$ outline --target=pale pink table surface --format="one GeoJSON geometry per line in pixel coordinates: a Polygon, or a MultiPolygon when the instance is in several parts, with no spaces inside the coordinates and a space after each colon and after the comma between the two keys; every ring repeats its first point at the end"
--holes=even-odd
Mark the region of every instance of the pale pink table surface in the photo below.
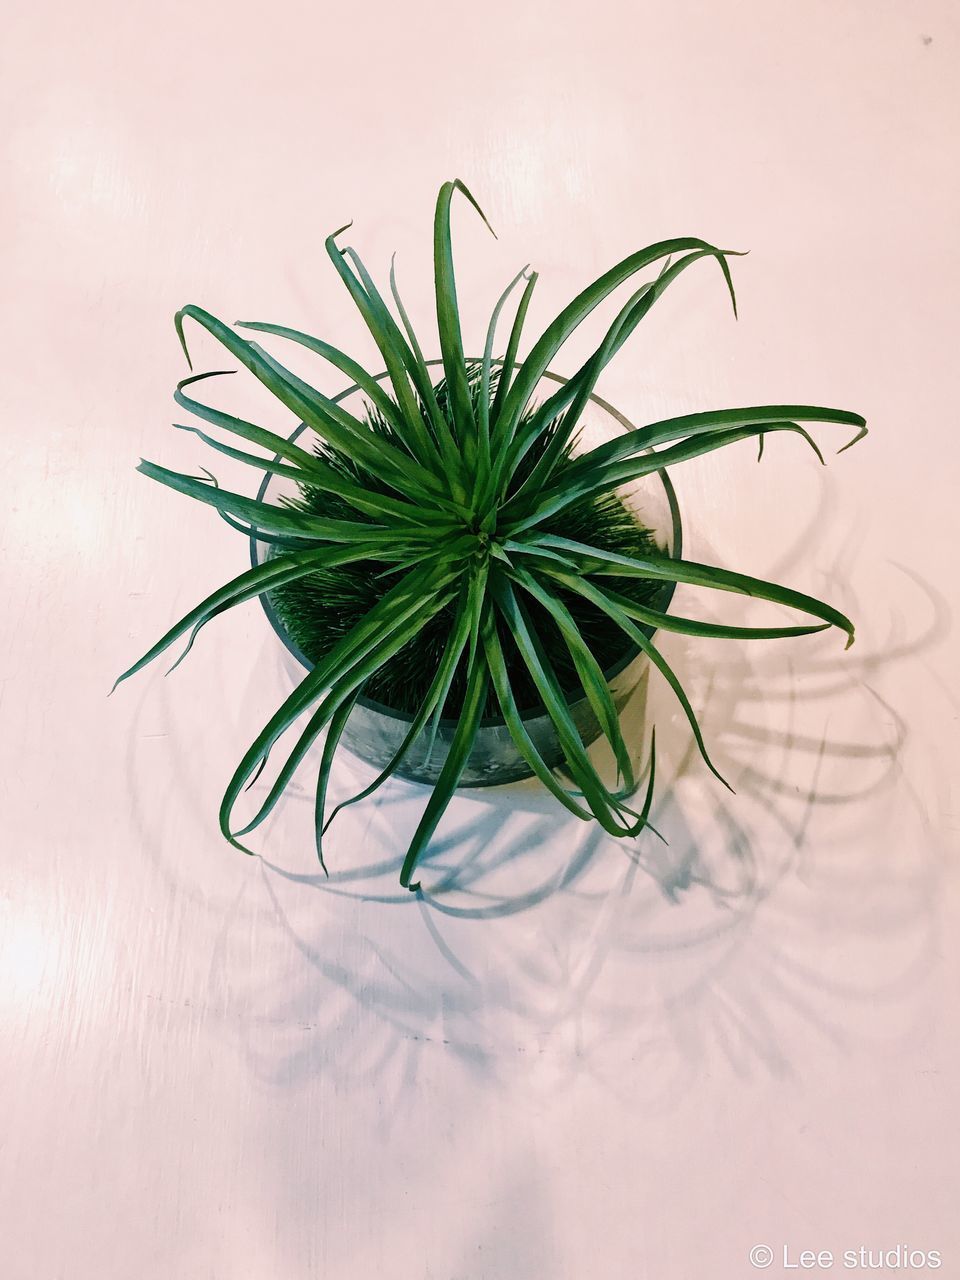
{"type": "MultiPolygon", "coordinates": [[[[957,607],[959,10],[947,0],[507,5],[122,4],[8,6],[0,74],[3,500],[1,504],[0,1273],[4,1280],[608,1280],[739,1280],[757,1243],[774,1248],[773,1277],[804,1250],[939,1249],[945,1276],[958,1276],[958,686],[951,612],[957,607]],[[423,882],[451,886],[422,904],[396,889],[396,868],[423,794],[397,783],[343,819],[324,884],[310,848],[309,777],[261,835],[262,859],[243,859],[218,837],[215,806],[232,766],[286,687],[276,643],[255,605],[215,623],[171,681],[152,671],[106,701],[112,677],[191,604],[244,564],[244,544],[212,515],[133,473],[140,454],[188,471],[205,461],[200,443],[170,430],[173,384],[183,371],[171,314],[189,300],[231,319],[272,319],[316,331],[372,360],[371,345],[323,253],[322,236],[354,217],[353,241],[382,279],[394,248],[409,309],[429,329],[432,203],[440,181],[460,175],[472,186],[501,236],[497,244],[460,208],[454,226],[468,340],[476,343],[500,287],[527,260],[542,272],[531,319],[544,323],[590,278],[637,246],[676,234],[752,250],[736,264],[742,319],[733,323],[715,270],[687,273],[608,372],[600,390],[636,422],[703,408],[799,399],[863,410],[873,434],[823,471],[796,440],[773,439],[761,468],[747,444],[676,472],[692,553],[827,596],[857,618],[858,642],[847,654],[834,636],[760,646],[666,640],[738,795],[724,793],[690,755],[687,727],[663,689],[652,692],[666,781],[656,820],[671,844],[641,841],[636,856],[562,819],[534,786],[457,800],[423,882]]],[[[366,773],[345,759],[333,780],[338,797],[366,773]]],[[[246,386],[231,402],[264,405],[246,386]]],[[[555,366],[575,369],[582,342],[555,366]]]]}

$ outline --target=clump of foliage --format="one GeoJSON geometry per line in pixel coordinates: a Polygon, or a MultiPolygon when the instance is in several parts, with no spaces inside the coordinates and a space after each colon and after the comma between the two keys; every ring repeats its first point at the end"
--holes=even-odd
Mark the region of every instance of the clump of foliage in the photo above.
{"type": "MultiPolygon", "coordinates": [[[[398,582],[402,571],[376,558],[332,566],[286,583],[270,593],[271,601],[284,628],[302,654],[316,665],[334,644],[358,625],[384,592],[398,582]]],[[[456,609],[451,603],[429,619],[422,630],[367,680],[363,695],[403,713],[416,715],[429,693],[430,684],[440,664],[456,609]]],[[[564,535],[608,552],[642,559],[661,554],[651,531],[644,527],[616,492],[593,493],[543,524],[543,532],[564,535]]],[[[557,593],[603,672],[611,669],[636,649],[617,624],[585,596],[558,584],[557,593]]],[[[528,604],[532,626],[562,689],[578,693],[577,668],[561,631],[548,610],[535,599],[528,604]]],[[[286,503],[318,518],[357,518],[347,502],[327,489],[301,481],[299,498],[286,503]]],[[[521,709],[542,711],[543,701],[518,650],[512,646],[505,649],[505,662],[516,702],[521,709]]],[[[649,577],[612,578],[609,585],[635,604],[649,605],[669,594],[669,585],[649,577]]],[[[351,458],[321,440],[314,445],[316,454],[352,481],[377,483],[359,473],[351,458]]],[[[467,653],[457,663],[444,708],[446,718],[455,718],[461,712],[467,683],[467,653]]],[[[520,487],[561,425],[557,418],[531,449],[512,480],[514,491],[520,487]]],[[[467,366],[472,408],[477,414],[482,370],[478,361],[467,366]]],[[[390,427],[379,412],[371,408],[364,417],[372,432],[386,434],[390,427]]],[[[449,397],[445,380],[434,387],[441,412],[449,415],[449,397]]],[[[498,716],[499,706],[492,686],[488,692],[485,716],[498,716]]],[[[569,448],[556,471],[559,482],[571,460],[569,448]]],[[[500,368],[493,369],[489,394],[495,397],[500,368]]],[[[523,417],[530,418],[537,407],[529,406],[523,417]]]]}
{"type": "Polygon", "coordinates": [[[824,459],[802,423],[843,424],[864,435],[864,418],[847,411],[800,405],[778,405],[703,412],[652,423],[574,456],[570,448],[598,378],[661,295],[687,268],[704,258],[716,261],[736,307],[727,252],[691,236],[663,241],[629,255],[572,299],[519,359],[520,341],[537,273],[522,271],[495,305],[478,371],[464,356],[451,244],[450,204],[458,191],[481,213],[459,180],[441,187],[433,226],[438,335],[445,380],[438,391],[390,272],[395,316],[354,250],[337,243],[346,227],[328,237],[325,249],[378,345],[390,388],[330,343],[284,326],[259,323],[238,326],[295,341],[325,359],[360,388],[375,416],[364,420],[292,373],[261,347],[198,306],[183,307],[175,321],[185,354],[184,322],[198,322],[324,442],[316,452],[198,400],[187,389],[216,373],[195,374],[180,382],[174,398],[195,416],[265,455],[189,427],[216,451],[297,483],[304,501],[290,505],[256,500],[143,460],[139,470],[164,485],[214,507],[231,524],[273,544],[274,555],[221,587],[178,622],[119,679],[127,678],[185,635],[190,646],[204,624],[235,604],[324,575],[341,583],[344,566],[378,565],[378,585],[252,742],[231,779],[220,807],[220,830],[235,847],[269,815],[314,742],[326,733],[317,782],[316,833],[320,853],[329,773],[343,729],[358,698],[403,654],[405,695],[418,704],[406,741],[377,783],[389,778],[416,737],[455,706],[457,725],[443,767],[400,868],[400,883],[416,890],[413,873],[458,785],[482,719],[494,704],[531,770],[567,810],[618,837],[635,837],[648,823],[655,778],[654,743],[643,798],[633,807],[639,783],[604,672],[597,631],[608,622],[664,676],[681,704],[706,765],[716,774],[687,695],[651,636],[654,628],[695,636],[779,639],[837,627],[853,642],[853,623],[831,605],[778,584],[609,540],[617,490],[638,478],[730,444],[783,431],[798,433],[824,459]],[[656,585],[682,583],[751,596],[798,610],[814,620],[795,626],[737,627],[683,617],[657,607],[656,585]],[[633,291],[577,373],[538,405],[533,398],[554,357],[592,311],[622,285],[659,263],[661,270],[633,291]],[[617,786],[606,785],[587,752],[566,703],[571,677],[589,701],[618,764],[617,786]],[[237,830],[233,809],[284,733],[305,717],[301,731],[253,818],[237,830]],[[562,774],[547,767],[526,729],[520,709],[532,692],[552,721],[565,756],[562,774]],[[521,281],[522,291],[503,354],[495,358],[500,313],[521,281]]]}

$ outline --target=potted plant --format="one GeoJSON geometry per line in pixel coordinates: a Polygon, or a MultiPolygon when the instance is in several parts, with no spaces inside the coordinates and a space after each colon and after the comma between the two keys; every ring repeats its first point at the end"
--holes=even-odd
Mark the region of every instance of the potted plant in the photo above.
{"type": "Polygon", "coordinates": [[[207,621],[237,604],[260,596],[281,636],[302,663],[304,677],[255,738],[230,781],[220,807],[220,830],[235,847],[268,816],[314,743],[325,734],[316,787],[316,837],[322,864],[328,778],[338,745],[345,742],[380,769],[359,800],[395,774],[422,779],[432,787],[400,872],[401,884],[417,890],[414,871],[457,787],[535,775],[568,811],[618,837],[635,837],[648,823],[655,781],[654,734],[643,789],[618,716],[624,698],[646,663],[665,677],[683,708],[704,761],[717,778],[687,694],[653,639],[658,629],[708,637],[784,638],[836,627],[852,642],[853,624],[831,605],[780,585],[681,558],[679,518],[666,474],[672,465],[735,442],[784,430],[799,434],[824,461],[803,423],[833,423],[856,430],[846,449],[867,431],[862,416],[841,410],[787,404],[703,412],[630,428],[585,448],[580,434],[599,376],[657,300],[681,273],[703,258],[717,262],[736,310],[727,252],[694,237],[663,241],[631,254],[582,291],[519,358],[524,323],[537,275],[524,269],[497,300],[479,359],[464,354],[451,245],[450,204],[458,192],[484,217],[463,182],[444,183],[435,208],[434,245],[439,361],[426,360],[390,273],[395,316],[354,250],[338,243],[346,227],[326,239],[326,251],[376,341],[386,371],[375,376],[328,342],[272,323],[229,326],[196,305],[178,311],[175,324],[189,364],[184,321],[202,325],[301,421],[288,439],[196,399],[196,384],[220,372],[192,374],[176,387],[176,403],[222,435],[188,427],[212,448],[265,474],[255,499],[143,460],[138,470],[168,487],[207,504],[252,541],[253,565],[195,607],[119,678],[123,681],[186,636],[186,653],[207,621]],[[810,619],[793,626],[737,627],[678,616],[667,609],[676,583],[724,590],[788,606],[810,619]],[[616,289],[654,266],[660,270],[631,293],[592,354],[568,380],[556,378],[549,366],[572,333],[616,289]],[[302,380],[236,328],[290,339],[320,356],[350,380],[348,391],[330,398],[302,380]],[[300,720],[301,731],[253,818],[238,828],[233,813],[241,792],[260,774],[279,739],[300,720]],[[631,499],[630,486],[654,480],[666,497],[670,518],[660,531],[647,526],[631,499]],[[617,781],[606,782],[587,748],[601,734],[616,758],[617,781]],[[502,355],[497,326],[510,296],[523,285],[502,355]]]}

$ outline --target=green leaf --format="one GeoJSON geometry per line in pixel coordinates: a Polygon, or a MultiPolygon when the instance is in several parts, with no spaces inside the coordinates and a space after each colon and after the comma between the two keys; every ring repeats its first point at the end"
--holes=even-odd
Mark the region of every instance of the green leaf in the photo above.
{"type": "Polygon", "coordinates": [[[507,470],[512,471],[535,441],[562,410],[566,409],[562,428],[556,431],[548,448],[523,487],[534,492],[543,486],[562,458],[600,377],[604,369],[673,281],[690,266],[705,257],[716,255],[712,248],[690,253],[671,265],[666,265],[656,280],[647,283],[634,293],[617,315],[600,345],[572,378],[544,403],[533,417],[522,438],[511,448],[507,470]]]}
{"type": "Polygon", "coordinates": [[[364,514],[380,517],[387,515],[424,529],[430,528],[435,536],[452,532],[459,527],[448,514],[381,494],[372,489],[363,489],[353,484],[340,472],[318,460],[318,466],[307,470],[236,449],[221,442],[192,426],[174,424],[175,429],[193,433],[217,452],[262,471],[281,476],[335,494],[364,514]]]}
{"type": "MultiPolygon", "coordinates": [[[[554,535],[542,535],[538,540],[541,545],[567,552],[579,565],[581,574],[647,577],[722,590],[765,600],[808,613],[841,630],[848,636],[847,647],[854,641],[854,627],[849,618],[828,604],[806,594],[760,579],[692,561],[667,557],[643,559],[623,556],[554,535]]],[[[553,576],[566,581],[571,577],[558,570],[545,569],[553,576]]]]}
{"type": "Polygon", "coordinates": [[[315,840],[318,859],[325,875],[329,874],[324,858],[322,840],[325,828],[324,819],[326,797],[331,770],[342,735],[362,689],[358,685],[350,694],[346,696],[331,718],[329,727],[324,743],[321,763],[318,772],[315,803],[315,840]]]}
{"type": "Polygon", "coordinates": [[[452,798],[464,770],[481,722],[487,694],[488,672],[484,662],[471,660],[465,696],[457,727],[442,768],[402,864],[399,884],[415,892],[420,889],[420,882],[410,883],[411,877],[452,798]]]}
{"type": "Polygon", "coordinates": [[[774,422],[758,426],[703,432],[666,449],[654,450],[623,462],[596,466],[590,470],[575,470],[576,463],[570,467],[559,482],[546,488],[540,495],[527,504],[527,513],[521,515],[522,503],[515,507],[509,504],[502,512],[502,526],[510,537],[554,517],[565,509],[597,493],[608,493],[643,476],[711,452],[742,440],[780,431],[785,431],[800,435],[823,464],[823,457],[816,443],[804,428],[793,422],[774,422]]]}
{"type": "MultiPolygon", "coordinates": [[[[384,595],[353,630],[336,642],[271,718],[245,754],[227,787],[220,808],[221,831],[232,844],[243,850],[229,826],[233,807],[253,772],[259,767],[279,738],[320,695],[331,681],[337,681],[341,692],[350,690],[367,677],[406,641],[396,642],[402,628],[413,620],[413,631],[449,600],[449,595],[441,594],[446,586],[461,571],[457,564],[428,564],[411,571],[384,595]],[[379,659],[368,670],[362,664],[372,657],[379,659]]],[[[288,779],[313,739],[304,734],[281,772],[281,778],[288,779]]],[[[244,834],[262,821],[276,803],[280,790],[276,784],[254,820],[238,834],[244,834]]],[[[318,712],[308,728],[319,732],[327,721],[318,712]]]]}
{"type": "MultiPolygon", "coordinates": [[[[828,622],[799,626],[767,627],[748,627],[710,623],[680,616],[639,604],[605,586],[606,595],[630,617],[645,624],[652,632],[659,629],[702,638],[719,638],[739,640],[793,638],[829,630],[832,624],[828,622]]],[[[521,554],[529,552],[539,556],[539,549],[520,543],[508,542],[507,548],[521,554]]],[[[560,557],[552,557],[554,561],[576,572],[578,567],[571,561],[560,557]]],[[[544,548],[543,555],[551,556],[544,548]]]]}
{"type": "MultiPolygon", "coordinates": [[[[410,429],[425,448],[427,443],[421,413],[407,377],[407,369],[411,354],[388,310],[376,290],[371,293],[350,269],[346,260],[348,249],[342,249],[336,244],[337,237],[348,228],[344,226],[326,238],[325,247],[331,261],[361,314],[384,360],[401,412],[410,429]]],[[[353,254],[353,260],[368,282],[373,287],[358,257],[353,254]]]]}
{"type": "Polygon", "coordinates": [[[471,203],[490,230],[486,217],[467,187],[458,179],[442,184],[436,206],[434,228],[434,258],[438,330],[444,370],[456,432],[468,472],[476,465],[477,449],[477,430],[468,383],[462,340],[453,261],[450,212],[453,195],[458,191],[471,203]]]}
{"type": "Polygon", "coordinates": [[[518,708],[511,684],[507,664],[497,632],[492,608],[488,602],[484,610],[481,634],[490,675],[500,708],[511,737],[524,760],[538,778],[567,810],[582,820],[593,819],[592,812],[578,803],[572,794],[560,783],[542,757],[527,730],[518,708]]]}
{"type": "Polygon", "coordinates": [[[259,445],[270,450],[279,457],[294,463],[303,471],[317,477],[317,482],[321,483],[327,469],[314,454],[276,433],[214,408],[185,394],[185,387],[212,377],[231,376],[235,370],[218,370],[193,375],[178,382],[173,398],[179,406],[198,417],[251,443],[259,445]]]}
{"type": "Polygon", "coordinates": [[[523,568],[515,567],[509,571],[509,577],[541,604],[554,620],[568,648],[584,693],[611,748],[628,792],[635,788],[633,764],[621,731],[619,714],[603,671],[584,640],[571,613],[548,585],[523,568]]]}
{"type": "Polygon", "coordinates": [[[570,590],[578,592],[593,603],[615,621],[629,638],[644,652],[665,678],[673,691],[688,721],[702,759],[712,773],[729,790],[734,791],[713,763],[707,751],[701,730],[692,706],[680,681],[663,656],[642,629],[638,628],[607,594],[588,581],[557,572],[549,571],[570,590]]]}
{"type": "MultiPolygon", "coordinates": [[[[453,459],[459,468],[459,459],[449,424],[440,407],[428,366],[412,323],[404,305],[397,284],[395,258],[395,253],[392,258],[389,280],[391,293],[405,333],[412,359],[405,359],[406,366],[422,403],[426,406],[436,440],[441,443],[442,454],[449,460],[453,459]]],[[[365,280],[369,279],[359,259],[352,255],[365,280]]],[[[374,289],[372,280],[369,288],[374,289]]]]}
{"type": "Polygon", "coordinates": [[[185,319],[192,318],[209,332],[253,373],[256,378],[288,408],[337,448],[348,454],[403,493],[427,490],[443,495],[445,491],[441,482],[435,475],[386,441],[377,437],[360,421],[335,402],[293,375],[258,346],[244,339],[233,329],[202,309],[191,305],[183,308],[176,315],[176,327],[189,363],[189,355],[184,336],[183,325],[185,319]]]}
{"type": "Polygon", "coordinates": [[[422,402],[427,408],[434,431],[434,438],[430,437],[421,409],[410,391],[405,378],[401,381],[405,401],[410,397],[410,415],[416,410],[415,422],[417,432],[424,442],[423,447],[429,449],[432,465],[439,475],[450,468],[459,469],[461,461],[455,447],[448,423],[440,411],[427,367],[409,319],[396,290],[395,271],[391,273],[392,286],[407,336],[406,341],[359,255],[348,245],[342,251],[344,259],[349,258],[358,274],[367,298],[392,350],[409,376],[422,402]]]}
{"type": "Polygon", "coordinates": [[[338,805],[324,824],[321,835],[325,833],[341,809],[368,798],[394,774],[413,744],[423,731],[434,710],[442,712],[457,666],[471,632],[471,611],[464,600],[456,613],[451,632],[451,636],[433,681],[422,704],[400,746],[380,774],[363,790],[338,805]]]}
{"type": "Polygon", "coordinates": [[[372,545],[379,543],[389,545],[402,538],[425,538],[434,535],[422,526],[396,522],[389,528],[381,524],[375,525],[366,521],[326,520],[289,508],[272,505],[211,485],[204,481],[163,467],[142,459],[137,470],[167,487],[196,499],[219,510],[246,520],[255,527],[271,533],[287,534],[319,541],[362,542],[372,545]]]}
{"type": "Polygon", "coordinates": [[[600,464],[608,464],[632,458],[655,446],[723,428],[741,428],[773,423],[817,422],[858,427],[858,434],[844,449],[859,440],[867,430],[862,416],[848,411],[809,405],[768,405],[696,413],[663,420],[621,435],[594,448],[575,460],[571,470],[575,476],[600,464]]]}
{"type": "Polygon", "coordinates": [[[531,676],[556,731],[571,777],[580,788],[594,817],[609,834],[619,836],[635,834],[638,828],[620,823],[620,805],[604,785],[588,756],[578,730],[571,716],[561,687],[543,652],[542,647],[508,581],[499,576],[491,576],[491,586],[494,599],[505,620],[511,636],[531,676]]]}
{"type": "Polygon", "coordinates": [[[320,356],[350,379],[364,394],[383,417],[402,437],[405,433],[405,421],[396,403],[385,392],[379,380],[348,356],[329,343],[298,330],[284,326],[259,322],[237,322],[235,327],[265,333],[292,341],[320,356]]]}
{"type": "Polygon", "coordinates": [[[501,365],[497,391],[491,412],[491,427],[496,426],[502,412],[504,401],[512,382],[521,335],[534,288],[539,277],[537,271],[532,271],[527,279],[527,283],[521,296],[505,354],[501,365]]]}
{"type": "Polygon", "coordinates": [[[211,594],[170,628],[140,659],[118,677],[114,688],[147,665],[189,631],[195,631],[213,616],[228,607],[244,602],[279,586],[320,569],[368,557],[376,552],[369,546],[318,548],[271,559],[241,574],[211,594]]]}
{"type": "Polygon", "coordinates": [[[489,473],[491,460],[490,453],[490,430],[491,416],[490,393],[495,337],[500,314],[509,296],[521,279],[525,278],[528,267],[524,267],[513,279],[500,296],[494,308],[488,328],[482,362],[480,388],[478,404],[479,452],[475,494],[481,489],[489,473]]]}
{"type": "Polygon", "coordinates": [[[524,407],[559,349],[595,308],[618,287],[639,271],[660,260],[688,250],[702,250],[715,256],[720,264],[729,287],[729,272],[724,259],[730,251],[722,251],[697,238],[686,237],[659,242],[627,257],[586,288],[564,308],[544,332],[520,367],[505,399],[496,428],[496,444],[509,442],[524,407]]]}

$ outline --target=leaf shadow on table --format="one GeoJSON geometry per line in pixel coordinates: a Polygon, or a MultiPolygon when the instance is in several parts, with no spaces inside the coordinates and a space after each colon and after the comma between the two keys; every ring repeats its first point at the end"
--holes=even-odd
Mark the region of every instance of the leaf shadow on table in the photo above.
{"type": "MultiPolygon", "coordinates": [[[[799,1036],[843,1052],[875,1039],[889,1004],[903,1002],[927,971],[933,955],[930,912],[939,872],[934,835],[929,829],[915,847],[895,827],[895,814],[910,802],[910,785],[901,761],[907,739],[903,718],[869,685],[873,673],[921,651],[942,636],[947,619],[936,607],[933,621],[921,637],[892,639],[858,657],[821,651],[784,667],[741,646],[727,647],[701,700],[718,756],[738,791],[733,797],[706,778],[691,749],[675,761],[653,819],[670,844],[648,838],[626,845],[558,815],[550,798],[524,786],[470,795],[470,812],[447,823],[423,868],[425,891],[417,900],[395,886],[397,844],[417,814],[408,789],[395,788],[358,829],[358,850],[375,853],[325,877],[264,862],[265,882],[281,926],[305,962],[305,1001],[318,974],[332,979],[345,1001],[384,1021],[384,1062],[414,1046],[414,1057],[439,1048],[486,1072],[509,1071],[517,1059],[545,1058],[571,1080],[595,1069],[628,1093],[639,1071],[660,1105],[720,1056],[736,1073],[794,1071],[788,1046],[799,1036]],[[333,972],[326,939],[330,923],[308,920],[296,891],[307,885],[326,898],[353,900],[369,924],[357,932],[354,962],[333,972]],[[862,833],[876,833],[878,808],[890,812],[890,846],[877,849],[862,833]],[[827,701],[833,719],[819,733],[806,727],[825,721],[827,701]],[[831,815],[809,839],[821,811],[831,815]],[[516,832],[504,842],[507,814],[516,832]]],[[[695,684],[690,652],[674,644],[670,655],[695,684]]],[[[657,724],[677,718],[655,692],[657,724]]],[[[924,832],[924,804],[915,800],[914,827],[924,832]]]]}
{"type": "MultiPolygon", "coordinates": [[[[664,648],[694,697],[720,765],[738,792],[730,796],[699,766],[683,722],[661,688],[650,689],[650,718],[661,727],[660,741],[689,743],[679,754],[662,751],[665,782],[652,819],[669,841],[619,842],[565,815],[534,783],[465,794],[448,816],[423,866],[424,893],[414,896],[396,886],[399,856],[427,793],[416,785],[396,783],[344,814],[341,836],[332,842],[330,878],[260,858],[259,893],[247,879],[242,905],[209,914],[213,933],[207,995],[258,1075],[280,1086],[324,1077],[341,1088],[378,1087],[397,1102],[418,1089],[437,1055],[456,1058],[470,1076],[572,1085],[589,1073],[635,1104],[676,1104],[699,1075],[722,1063],[739,1075],[798,1071],[790,1046],[800,1039],[843,1054],[883,1036],[891,1005],[904,1006],[932,963],[931,907],[940,873],[935,836],[902,764],[907,737],[902,717],[869,683],[889,666],[915,658],[944,637],[950,621],[936,592],[912,574],[932,620],[910,636],[894,611],[884,640],[839,656],[819,635],[785,662],[774,646],[725,645],[705,676],[691,647],[670,636],[664,648]],[[871,847],[880,807],[889,817],[890,847],[871,847]]],[[[313,818],[306,789],[282,806],[263,843],[266,849],[303,850],[313,818]]],[[[354,792],[363,767],[346,760],[333,779],[333,800],[354,792]]],[[[186,757],[177,759],[183,795],[199,800],[186,757]]],[[[144,844],[161,863],[171,856],[144,828],[144,844]]]]}

